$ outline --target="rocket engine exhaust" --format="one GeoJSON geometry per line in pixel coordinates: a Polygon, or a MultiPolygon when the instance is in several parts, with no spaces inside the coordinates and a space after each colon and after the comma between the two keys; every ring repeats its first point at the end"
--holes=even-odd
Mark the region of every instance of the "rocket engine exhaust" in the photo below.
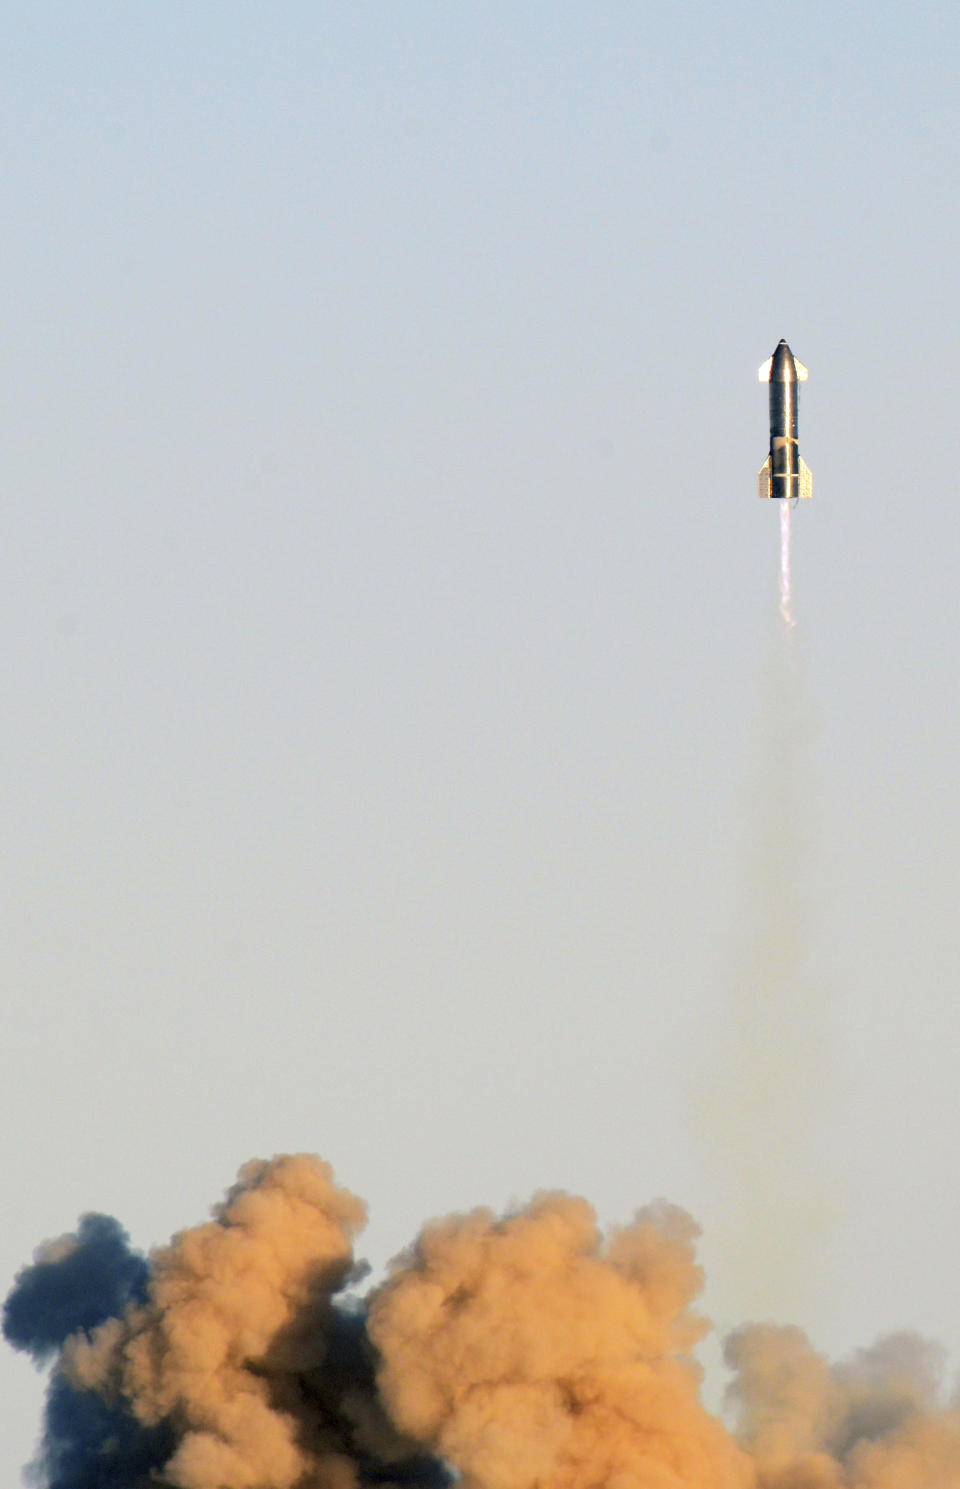
{"type": "Polygon", "coordinates": [[[794,628],[795,622],[792,611],[791,544],[791,503],[785,500],[780,506],[780,598],[779,609],[788,632],[794,628]]]}

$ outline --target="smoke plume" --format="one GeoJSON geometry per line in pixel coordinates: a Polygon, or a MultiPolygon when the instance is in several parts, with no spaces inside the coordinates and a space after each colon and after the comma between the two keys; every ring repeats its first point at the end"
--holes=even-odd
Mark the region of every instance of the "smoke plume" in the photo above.
{"type": "Polygon", "coordinates": [[[693,1351],[707,1325],[690,1309],[703,1283],[695,1255],[697,1228],[684,1211],[662,1203],[638,1211],[630,1224],[603,1233],[587,1201],[559,1193],[542,1194],[502,1218],[482,1209],[429,1224],[380,1285],[361,1298],[353,1245],[366,1209],[319,1159],[303,1155],[249,1163],[207,1223],[181,1233],[147,1259],[132,1253],[118,1224],[102,1216],[85,1216],[76,1235],[44,1246],[17,1279],[3,1312],[7,1340],[39,1361],[55,1357],[35,1482],[53,1489],[137,1489],[151,1480],[181,1489],[355,1489],[366,1484],[445,1486],[454,1474],[470,1489],[939,1489],[960,1483],[960,1412],[942,1388],[943,1358],[937,1348],[906,1334],[885,1340],[840,1366],[829,1366],[799,1330],[766,1324],[743,1327],[728,1339],[730,1430],[703,1408],[693,1351]]]}
{"type": "Polygon", "coordinates": [[[149,1429],[168,1423],[176,1434],[176,1449],[164,1466],[163,1478],[182,1489],[286,1489],[304,1481],[349,1489],[366,1467],[369,1477],[387,1478],[389,1461],[404,1462],[415,1450],[393,1430],[378,1406],[370,1370],[364,1368],[360,1321],[334,1306],[334,1296],[357,1278],[351,1240],[367,1219],[363,1202],[335,1184],[328,1165],[301,1155],[247,1164],[208,1224],[182,1233],[154,1255],[146,1302],[65,1343],[62,1370],[73,1387],[97,1391],[109,1401],[127,1401],[137,1420],[149,1429]]]}
{"type": "MultiPolygon", "coordinates": [[[[3,1309],[3,1332],[9,1343],[31,1355],[38,1364],[52,1357],[74,1333],[91,1330],[146,1299],[149,1271],[147,1260],[131,1250],[125,1233],[113,1218],[97,1214],[83,1215],[76,1233],[38,1247],[31,1265],[18,1276],[3,1309]]],[[[58,1368],[50,1381],[45,1410],[45,1429],[32,1477],[53,1489],[131,1489],[167,1459],[173,1449],[173,1437],[166,1424],[147,1430],[134,1418],[128,1402],[118,1400],[110,1404],[94,1392],[77,1389],[58,1368]]]]}
{"type": "Polygon", "coordinates": [[[3,1313],[3,1334],[14,1347],[28,1351],[39,1364],[61,1347],[68,1336],[80,1330],[90,1330],[108,1318],[122,1312],[129,1303],[144,1301],[149,1270],[146,1259],[131,1250],[125,1233],[116,1220],[98,1213],[82,1216],[76,1233],[47,1243],[36,1250],[32,1266],[21,1273],[5,1303],[3,1313]]]}
{"type": "Polygon", "coordinates": [[[945,1489],[960,1482],[960,1415],[956,1403],[942,1404],[942,1354],[938,1347],[909,1334],[890,1336],[832,1371],[816,1353],[800,1330],[766,1325],[742,1330],[728,1338],[725,1356],[736,1372],[729,1396],[739,1409],[738,1433],[757,1465],[759,1489],[945,1489]]]}
{"type": "Polygon", "coordinates": [[[492,1489],[583,1489],[600,1484],[678,1486],[724,1489],[750,1484],[749,1463],[697,1400],[697,1373],[689,1352],[705,1328],[687,1309],[702,1282],[693,1254],[694,1225],[682,1211],[666,1206],[639,1212],[632,1224],[603,1239],[585,1201],[549,1194],[538,1196],[526,1210],[499,1222],[485,1210],[429,1227],[371,1303],[369,1329],[382,1361],[379,1377],[384,1400],[398,1425],[455,1465],[468,1483],[492,1489]]]}

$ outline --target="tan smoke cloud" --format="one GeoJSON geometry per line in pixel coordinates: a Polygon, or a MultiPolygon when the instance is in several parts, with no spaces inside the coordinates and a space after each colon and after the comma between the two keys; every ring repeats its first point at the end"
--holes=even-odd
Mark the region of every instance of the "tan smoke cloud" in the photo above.
{"type": "MultiPolygon", "coordinates": [[[[693,1250],[698,1228],[682,1210],[662,1203],[637,1212],[632,1224],[603,1233],[586,1201],[560,1193],[542,1194],[504,1218],[482,1210],[430,1223],[357,1312],[334,1296],[357,1276],[351,1244],[366,1210],[316,1157],[298,1156],[248,1164],[208,1224],[183,1232],[152,1256],[145,1302],[66,1343],[60,1368],[71,1385],[128,1408],[145,1428],[164,1424],[162,1482],[180,1489],[348,1489],[394,1482],[431,1489],[444,1485],[443,1459],[467,1489],[956,1489],[960,1484],[960,1411],[944,1399],[942,1352],[911,1335],[894,1335],[839,1366],[829,1366],[799,1329],[764,1324],[740,1328],[727,1341],[733,1433],[703,1409],[693,1349],[707,1326],[690,1309],[703,1281],[693,1250]]],[[[42,1251],[42,1264],[70,1258],[76,1239],[42,1251]]]]}
{"type": "Polygon", "coordinates": [[[720,1425],[698,1403],[697,1374],[689,1353],[704,1327],[687,1309],[702,1281],[692,1250],[696,1227],[682,1211],[665,1205],[638,1212],[634,1223],[604,1239],[586,1202],[559,1194],[538,1195],[527,1209],[501,1220],[481,1210],[429,1226],[372,1300],[368,1328],[382,1358],[378,1384],[389,1411],[401,1430],[425,1443],[459,1470],[465,1484],[485,1489],[586,1489],[601,1485],[616,1489],[741,1489],[754,1481],[751,1466],[720,1425]]]}
{"type": "Polygon", "coordinates": [[[149,1303],[99,1327],[90,1341],[77,1335],[65,1349],[64,1368],[73,1384],[116,1393],[129,1400],[138,1419],[149,1426],[171,1417],[180,1434],[179,1446],[164,1471],[164,1479],[182,1488],[288,1489],[304,1477],[336,1487],[354,1482],[352,1465],[324,1435],[321,1424],[305,1435],[300,1407],[304,1377],[321,1368],[331,1295],[349,1278],[353,1264],[352,1239],[367,1219],[363,1202],[334,1183],[331,1169],[315,1157],[297,1156],[247,1164],[209,1223],[182,1233],[153,1256],[149,1303]]]}
{"type": "Polygon", "coordinates": [[[800,1329],[763,1325],[744,1328],[728,1338],[725,1350],[727,1362],[738,1372],[727,1396],[740,1409],[739,1437],[761,1468],[761,1483],[783,1489],[822,1489],[839,1483],[835,1462],[825,1447],[838,1429],[843,1410],[841,1390],[827,1363],[814,1350],[800,1329]]]}
{"type": "Polygon", "coordinates": [[[942,1351],[912,1335],[895,1335],[858,1354],[851,1362],[831,1369],[812,1348],[800,1329],[768,1326],[744,1328],[727,1341],[727,1359],[738,1373],[730,1394],[740,1409],[739,1436],[757,1464],[759,1489],[950,1489],[960,1483],[960,1413],[941,1404],[942,1351]]]}

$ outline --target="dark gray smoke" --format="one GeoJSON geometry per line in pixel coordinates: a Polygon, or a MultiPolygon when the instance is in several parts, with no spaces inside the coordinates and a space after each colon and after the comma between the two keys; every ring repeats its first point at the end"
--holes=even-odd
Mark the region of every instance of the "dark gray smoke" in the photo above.
{"type": "Polygon", "coordinates": [[[28,1352],[40,1364],[61,1347],[67,1337],[81,1329],[88,1332],[110,1317],[120,1315],[129,1304],[145,1301],[149,1269],[146,1259],[131,1249],[126,1233],[114,1218],[93,1213],[82,1216],[76,1234],[46,1244],[35,1253],[34,1262],[19,1273],[3,1308],[3,1335],[14,1347],[28,1352]]]}
{"type": "Polygon", "coordinates": [[[175,1434],[169,1422],[150,1429],[139,1423],[125,1405],[105,1403],[95,1392],[75,1389],[58,1370],[52,1377],[45,1406],[43,1435],[39,1454],[30,1470],[31,1480],[50,1489],[138,1489],[166,1462],[174,1448],[175,1434]]]}
{"type": "MultiPolygon", "coordinates": [[[[3,1334],[11,1345],[31,1355],[38,1364],[49,1360],[73,1334],[90,1331],[146,1298],[150,1268],[146,1259],[131,1249],[125,1232],[116,1220],[100,1213],[83,1216],[75,1233],[38,1248],[33,1263],[19,1273],[3,1308],[3,1334]]],[[[175,1436],[168,1422],[149,1428],[139,1423],[125,1402],[107,1402],[96,1392],[76,1388],[56,1369],[48,1387],[40,1449],[29,1476],[50,1489],[133,1489],[164,1463],[172,1451],[175,1436]]]]}

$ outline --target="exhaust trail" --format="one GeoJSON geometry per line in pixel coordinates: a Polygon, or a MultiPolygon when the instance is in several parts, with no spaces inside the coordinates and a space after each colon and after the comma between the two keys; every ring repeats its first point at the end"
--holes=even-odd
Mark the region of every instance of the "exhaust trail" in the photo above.
{"type": "Polygon", "coordinates": [[[791,540],[791,505],[789,501],[782,501],[780,507],[780,613],[789,632],[794,628],[796,623],[792,609],[791,540]]]}
{"type": "Polygon", "coordinates": [[[831,1083],[828,992],[814,958],[820,900],[820,798],[817,762],[817,724],[796,617],[792,567],[792,501],[781,499],[777,616],[770,605],[767,651],[758,680],[756,713],[747,733],[742,782],[735,807],[734,866],[723,995],[724,1021],[710,1047],[710,1067],[690,1095],[700,1115],[702,1138],[715,1192],[716,1213],[709,1227],[712,1270],[724,1276],[725,1301],[711,1303],[724,1332],[740,1317],[778,1318],[784,1307],[784,1275],[789,1276],[790,1318],[800,1303],[815,1303],[816,1256],[835,1220],[838,1199],[826,1165],[830,1149],[823,1095],[831,1083]]]}

